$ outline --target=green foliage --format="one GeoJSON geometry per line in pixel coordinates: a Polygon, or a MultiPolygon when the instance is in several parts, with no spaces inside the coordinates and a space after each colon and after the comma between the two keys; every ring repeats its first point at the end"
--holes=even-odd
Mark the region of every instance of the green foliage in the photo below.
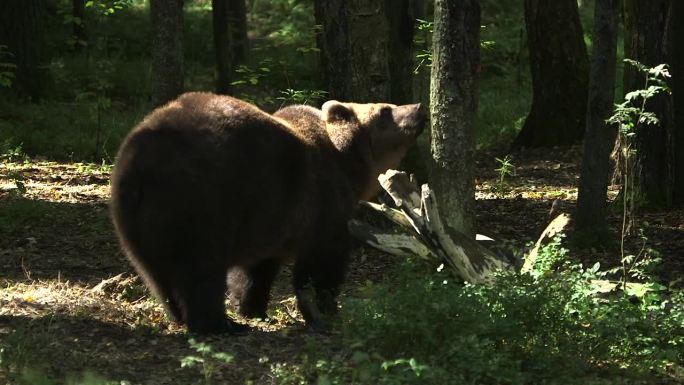
{"type": "MultiPolygon", "coordinates": [[[[490,285],[458,285],[445,271],[426,274],[423,267],[407,261],[391,274],[392,282],[366,285],[357,296],[345,299],[342,309],[342,335],[343,351],[311,351],[297,368],[298,378],[318,378],[318,383],[333,384],[569,384],[595,384],[639,382],[674,373],[682,375],[684,355],[684,294],[651,290],[635,293],[637,300],[611,293],[602,293],[597,283],[607,275],[598,263],[587,269],[568,260],[559,238],[543,249],[532,274],[501,273],[490,285]]],[[[294,380],[277,382],[283,384],[304,383],[294,380]]]]}
{"type": "Polygon", "coordinates": [[[541,248],[530,272],[530,274],[536,278],[538,278],[544,275],[548,275],[553,274],[556,269],[566,260],[569,250],[562,246],[562,242],[565,237],[562,233],[553,238],[550,242],[543,246],[541,248]]]}
{"type": "MultiPolygon", "coordinates": [[[[434,22],[421,19],[416,19],[415,27],[418,31],[417,36],[418,43],[427,46],[429,41],[431,41],[430,37],[434,31],[434,22]],[[428,36],[426,39],[424,35],[428,36]],[[419,33],[423,31],[423,34],[419,33]]],[[[414,71],[416,75],[422,67],[431,67],[432,61],[432,47],[427,47],[424,49],[420,49],[415,56],[420,61],[414,71]]],[[[481,48],[490,49],[495,46],[495,41],[491,40],[482,40],[480,43],[481,48]]],[[[485,28],[483,25],[481,28],[485,28]]]]}
{"type": "MultiPolygon", "coordinates": [[[[637,170],[640,166],[637,157],[636,140],[637,128],[649,125],[659,125],[659,119],[654,113],[647,110],[647,102],[654,97],[662,93],[671,93],[666,81],[670,76],[667,64],[661,64],[650,68],[630,58],[623,61],[635,68],[644,78],[644,88],[627,92],[623,103],[616,104],[613,115],[607,119],[607,123],[618,125],[618,140],[616,157],[622,185],[622,221],[620,249],[621,253],[623,291],[626,290],[627,280],[633,269],[637,268],[648,254],[644,252],[644,248],[636,255],[627,255],[625,251],[625,240],[634,231],[636,210],[638,206],[644,203],[644,199],[640,196],[638,186],[639,182],[637,170]]],[[[645,238],[641,235],[645,246],[645,238]]]]}
{"type": "Polygon", "coordinates": [[[95,9],[104,16],[108,16],[114,14],[115,12],[123,10],[133,5],[135,0],[90,0],[85,3],[85,8],[91,8],[95,9]]]}
{"type": "Polygon", "coordinates": [[[254,86],[259,84],[260,80],[267,77],[271,72],[272,61],[268,59],[260,63],[260,67],[254,69],[244,65],[240,65],[235,71],[239,75],[237,80],[231,82],[231,85],[236,86],[248,84],[254,86]]]}
{"type": "Polygon", "coordinates": [[[10,87],[15,76],[16,65],[12,62],[13,54],[6,50],[8,47],[4,45],[0,45],[0,87],[6,88],[10,87]]]}
{"type": "Polygon", "coordinates": [[[281,96],[276,99],[283,101],[283,104],[313,104],[321,102],[328,93],[327,91],[321,90],[301,90],[288,89],[281,91],[281,96]]]}
{"type": "Polygon", "coordinates": [[[79,173],[87,175],[96,175],[105,176],[111,174],[113,167],[112,163],[108,163],[103,159],[100,164],[86,163],[77,163],[79,173]]]}
{"type": "Polygon", "coordinates": [[[494,190],[498,197],[502,198],[510,192],[511,188],[506,179],[510,176],[515,175],[515,167],[512,162],[512,158],[508,155],[503,158],[495,158],[495,160],[499,166],[499,167],[494,170],[498,173],[497,183],[494,187],[494,190]]]}
{"type": "Polygon", "coordinates": [[[434,22],[420,19],[416,19],[416,23],[415,25],[416,31],[414,40],[414,44],[419,47],[416,56],[418,63],[414,70],[414,74],[418,74],[424,67],[428,68],[431,67],[432,61],[432,54],[431,39],[434,27],[434,22]]]}
{"type": "MultiPolygon", "coordinates": [[[[111,162],[111,155],[115,154],[119,143],[134,124],[142,118],[143,111],[137,110],[131,111],[118,104],[112,104],[111,109],[100,108],[100,121],[97,120],[97,102],[93,103],[84,100],[79,102],[20,105],[12,103],[7,104],[11,109],[10,114],[4,121],[0,121],[0,142],[22,143],[22,151],[31,156],[39,154],[51,158],[68,160],[93,159],[96,153],[111,162]]],[[[97,162],[102,161],[98,155],[97,162]]]]}
{"type": "Polygon", "coordinates": [[[28,161],[28,157],[23,150],[22,144],[14,145],[11,140],[8,139],[0,143],[0,160],[10,163],[14,162],[23,161],[28,161]]]}
{"type": "Polygon", "coordinates": [[[201,371],[203,375],[205,383],[209,384],[212,382],[214,374],[219,367],[231,363],[235,357],[233,355],[223,352],[214,352],[212,347],[208,344],[203,342],[199,342],[193,338],[188,340],[190,347],[198,353],[198,355],[191,355],[181,358],[181,368],[193,368],[201,365],[201,371]]]}
{"type": "MultiPolygon", "coordinates": [[[[13,145],[11,140],[6,140],[0,143],[0,161],[6,164],[17,162],[24,162],[22,163],[27,164],[31,161],[24,152],[21,144],[17,145],[13,145]]],[[[11,193],[21,196],[26,193],[26,188],[23,175],[11,167],[6,167],[8,179],[9,178],[15,183],[16,189],[11,190],[11,193]]]]}

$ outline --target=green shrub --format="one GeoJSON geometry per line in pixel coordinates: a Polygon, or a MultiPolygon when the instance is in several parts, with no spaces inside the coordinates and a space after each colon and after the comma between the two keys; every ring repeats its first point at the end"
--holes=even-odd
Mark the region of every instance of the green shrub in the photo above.
{"type": "Polygon", "coordinates": [[[342,309],[342,352],[320,350],[308,353],[308,368],[304,370],[312,378],[324,379],[323,383],[434,384],[560,384],[623,383],[628,379],[660,381],[654,375],[679,370],[684,355],[684,296],[681,292],[668,295],[652,291],[638,299],[617,293],[601,294],[594,283],[605,276],[597,264],[589,269],[562,260],[565,254],[555,246],[543,251],[541,260],[554,263],[546,267],[556,266],[555,271],[533,275],[509,273],[498,275],[490,286],[456,284],[446,271],[426,274],[419,272],[414,262],[405,262],[391,274],[392,282],[367,285],[359,294],[344,301],[342,309]]]}

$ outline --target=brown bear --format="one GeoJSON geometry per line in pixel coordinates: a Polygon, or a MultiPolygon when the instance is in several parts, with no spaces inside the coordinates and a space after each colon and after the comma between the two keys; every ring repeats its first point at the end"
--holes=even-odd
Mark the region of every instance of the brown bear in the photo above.
{"type": "Polygon", "coordinates": [[[376,177],[388,168],[395,167],[423,128],[426,118],[419,105],[359,104],[328,101],[319,109],[301,105],[286,107],[271,115],[250,104],[231,97],[204,93],[187,93],[148,115],[127,137],[120,148],[112,178],[111,212],[122,248],[153,291],[164,304],[171,318],[185,324],[192,333],[244,332],[247,328],[226,317],[224,305],[228,270],[239,271],[228,283],[243,316],[265,318],[271,285],[282,262],[293,261],[293,283],[300,310],[307,324],[318,331],[326,328],[326,317],[335,312],[337,295],[348,264],[348,239],[347,222],[358,199],[367,199],[380,190],[376,177]]]}

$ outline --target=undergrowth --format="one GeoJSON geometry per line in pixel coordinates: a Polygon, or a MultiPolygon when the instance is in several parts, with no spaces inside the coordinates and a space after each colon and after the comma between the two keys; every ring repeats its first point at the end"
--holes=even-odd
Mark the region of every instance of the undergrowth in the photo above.
{"type": "Polygon", "coordinates": [[[347,298],[342,307],[341,351],[312,350],[306,353],[301,365],[284,372],[281,366],[276,374],[282,384],[310,383],[333,384],[612,384],[635,380],[657,383],[667,376],[683,379],[684,341],[684,294],[646,290],[638,297],[612,292],[603,294],[596,282],[606,277],[597,264],[588,269],[565,260],[565,253],[557,245],[543,250],[540,260],[545,261],[534,274],[501,273],[490,286],[456,284],[446,271],[425,273],[424,268],[408,260],[391,274],[392,282],[368,285],[362,289],[357,297],[347,298]],[[557,266],[553,270],[539,271],[552,266],[557,266]]]}

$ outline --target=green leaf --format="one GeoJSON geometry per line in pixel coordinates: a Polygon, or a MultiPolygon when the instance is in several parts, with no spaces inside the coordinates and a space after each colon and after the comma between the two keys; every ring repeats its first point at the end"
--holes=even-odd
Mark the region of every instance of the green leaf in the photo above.
{"type": "Polygon", "coordinates": [[[191,368],[197,365],[197,364],[204,363],[204,359],[200,357],[194,356],[187,356],[181,359],[181,368],[191,368]]]}
{"type": "Polygon", "coordinates": [[[234,356],[228,353],[223,352],[219,352],[212,355],[216,359],[221,361],[225,363],[229,363],[233,361],[234,357],[234,356]]]}

